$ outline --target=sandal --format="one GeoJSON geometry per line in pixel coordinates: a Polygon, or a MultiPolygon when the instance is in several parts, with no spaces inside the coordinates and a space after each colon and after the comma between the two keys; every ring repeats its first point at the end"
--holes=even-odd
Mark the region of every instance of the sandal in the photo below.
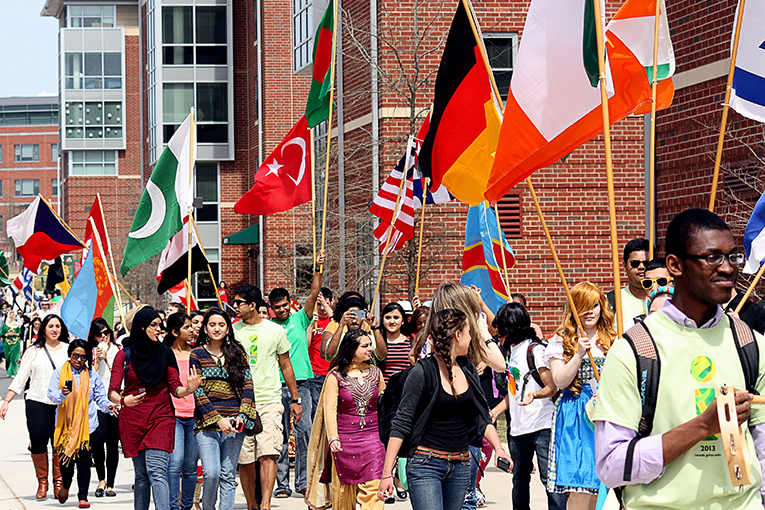
{"type": "Polygon", "coordinates": [[[283,491],[279,491],[274,494],[274,497],[277,498],[281,499],[285,498],[289,498],[291,494],[287,492],[283,491]]]}
{"type": "Polygon", "coordinates": [[[116,492],[111,488],[107,488],[105,492],[105,496],[108,497],[116,497],[116,492]]]}
{"type": "Polygon", "coordinates": [[[102,487],[98,487],[95,492],[95,497],[99,498],[103,497],[105,493],[105,489],[102,487]]]}
{"type": "Polygon", "coordinates": [[[79,503],[79,508],[84,508],[82,509],[90,508],[91,505],[86,501],[85,500],[81,500],[79,503]]]}

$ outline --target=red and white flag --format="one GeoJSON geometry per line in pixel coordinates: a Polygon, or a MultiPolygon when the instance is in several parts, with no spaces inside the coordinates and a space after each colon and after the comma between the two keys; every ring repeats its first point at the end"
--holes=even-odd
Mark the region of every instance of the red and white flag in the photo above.
{"type": "Polygon", "coordinates": [[[104,257],[108,255],[111,249],[108,236],[107,237],[102,205],[100,198],[100,194],[97,194],[96,198],[90,211],[88,218],[92,218],[93,223],[86,219],[86,227],[84,241],[86,246],[83,250],[82,261],[86,259],[93,239],[94,229],[98,232],[104,257]]]}
{"type": "Polygon", "coordinates": [[[186,284],[185,280],[180,283],[169,289],[168,291],[171,295],[171,302],[180,303],[184,304],[187,309],[187,313],[198,309],[195,299],[192,295],[189,303],[186,297],[187,291],[186,284]]]}
{"type": "Polygon", "coordinates": [[[264,161],[256,173],[254,186],[237,201],[234,208],[236,213],[242,214],[265,215],[285,211],[312,200],[311,135],[305,116],[302,116],[286,137],[264,161]]]}

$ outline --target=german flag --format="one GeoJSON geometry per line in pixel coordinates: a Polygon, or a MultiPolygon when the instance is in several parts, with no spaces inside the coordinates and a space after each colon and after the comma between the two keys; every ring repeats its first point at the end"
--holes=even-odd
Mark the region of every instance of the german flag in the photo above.
{"type": "Polygon", "coordinates": [[[424,175],[432,179],[431,189],[437,189],[442,183],[459,200],[473,205],[481,203],[493,162],[502,121],[500,101],[494,94],[488,69],[482,56],[482,44],[472,26],[465,0],[461,0],[450,28],[435,84],[434,107],[430,127],[423,143],[419,158],[420,169],[424,175]]]}

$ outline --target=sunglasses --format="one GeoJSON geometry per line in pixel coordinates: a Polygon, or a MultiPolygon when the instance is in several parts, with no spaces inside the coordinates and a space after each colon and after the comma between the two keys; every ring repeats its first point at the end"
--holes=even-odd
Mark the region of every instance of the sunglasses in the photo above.
{"type": "Polygon", "coordinates": [[[97,337],[105,337],[109,336],[110,332],[109,330],[104,330],[94,335],[97,337]]]}
{"type": "Polygon", "coordinates": [[[71,356],[72,360],[76,360],[87,361],[87,355],[83,354],[73,353],[71,356]]]}
{"type": "Polygon", "coordinates": [[[660,277],[653,279],[642,279],[641,282],[642,287],[646,290],[652,288],[654,284],[660,287],[666,286],[671,282],[673,282],[673,278],[669,277],[660,277]]]}
{"type": "Polygon", "coordinates": [[[645,260],[634,259],[629,261],[630,265],[633,269],[637,269],[640,265],[646,266],[649,261],[645,260]]]}
{"type": "Polygon", "coordinates": [[[237,307],[243,304],[247,304],[247,301],[240,299],[235,299],[232,301],[232,305],[235,307],[237,307]]]}

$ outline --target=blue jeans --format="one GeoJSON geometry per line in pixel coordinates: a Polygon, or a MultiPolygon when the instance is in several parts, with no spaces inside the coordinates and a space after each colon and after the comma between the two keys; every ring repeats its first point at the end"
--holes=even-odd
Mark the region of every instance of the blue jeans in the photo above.
{"type": "Polygon", "coordinates": [[[236,484],[236,469],[240,452],[244,438],[244,432],[227,434],[217,431],[201,431],[196,434],[197,446],[203,469],[203,475],[202,506],[203,510],[214,510],[219,488],[220,486],[220,501],[219,510],[231,510],[235,504],[236,484]]]}
{"type": "MultiPolygon", "coordinates": [[[[532,459],[536,451],[538,467],[542,485],[547,489],[548,457],[551,429],[543,429],[532,433],[515,436],[508,435],[508,442],[509,452],[514,462],[512,490],[512,501],[514,510],[530,510],[530,485],[533,466],[532,459]]],[[[567,495],[547,492],[548,510],[565,510],[567,501],[567,495]]]]}
{"type": "MultiPolygon", "coordinates": [[[[295,425],[293,431],[295,438],[295,491],[304,492],[307,486],[307,472],[306,468],[308,447],[312,425],[311,413],[312,409],[312,398],[308,380],[296,382],[303,412],[301,419],[295,425]]],[[[282,385],[282,402],[284,406],[283,423],[284,436],[285,438],[280,457],[277,462],[277,484],[275,492],[291,494],[289,483],[289,456],[288,439],[290,427],[290,411],[291,395],[286,385],[282,385]]]]}
{"type": "Polygon", "coordinates": [[[197,443],[194,437],[194,418],[176,418],[175,443],[169,466],[169,491],[171,508],[177,509],[180,495],[180,510],[190,510],[192,506],[197,474],[197,462],[198,456],[197,443]]]}
{"type": "Polygon", "coordinates": [[[326,375],[315,375],[313,379],[308,380],[307,382],[310,392],[312,399],[311,418],[313,422],[318,405],[321,393],[326,377],[326,375]]]}
{"type": "Polygon", "coordinates": [[[470,481],[468,484],[464,502],[462,506],[463,510],[476,510],[477,506],[477,497],[476,486],[482,451],[480,447],[469,446],[470,456],[471,456],[470,463],[470,481]]]}
{"type": "Polygon", "coordinates": [[[448,461],[424,454],[414,453],[407,461],[407,474],[410,499],[413,510],[461,510],[470,480],[471,471],[470,461],[448,461]]]}
{"type": "Polygon", "coordinates": [[[153,449],[145,449],[140,451],[137,457],[133,458],[135,476],[134,505],[134,510],[148,510],[150,497],[153,491],[155,510],[170,510],[168,480],[168,468],[171,454],[163,450],[153,449]]]}

